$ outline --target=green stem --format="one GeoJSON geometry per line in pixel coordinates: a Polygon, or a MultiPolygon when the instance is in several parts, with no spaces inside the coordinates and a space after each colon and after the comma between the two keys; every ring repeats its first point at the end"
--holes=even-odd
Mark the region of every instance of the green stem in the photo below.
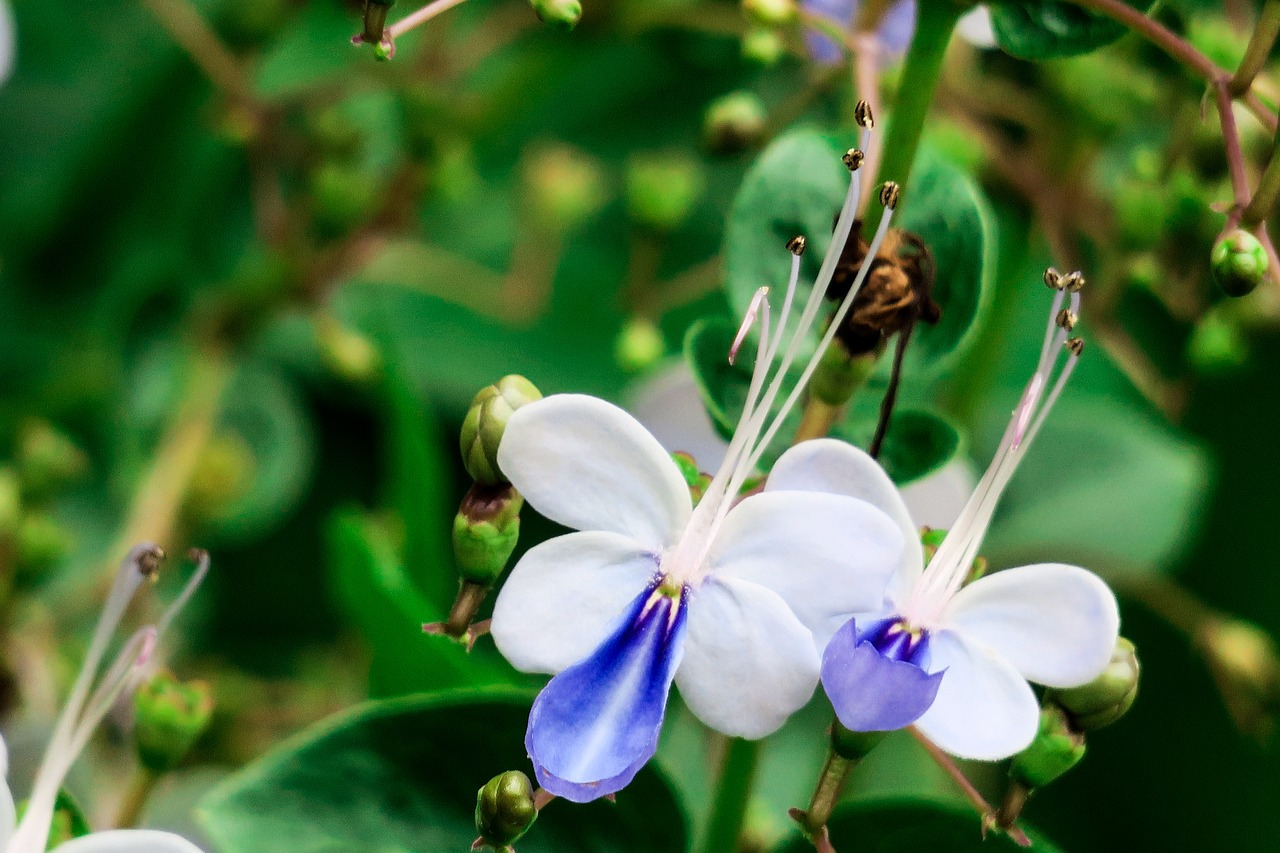
{"type": "Polygon", "coordinates": [[[878,181],[891,180],[906,188],[924,126],[941,73],[945,53],[955,26],[963,11],[958,4],[934,1],[918,4],[918,18],[915,33],[903,65],[897,97],[882,148],[883,158],[877,177],[878,181]]]}
{"type": "Polygon", "coordinates": [[[760,742],[734,738],[728,741],[721,769],[708,827],[700,849],[701,853],[732,853],[738,849],[753,785],[760,752],[760,742]]]}
{"type": "Polygon", "coordinates": [[[1261,11],[1255,28],[1239,66],[1231,80],[1230,87],[1231,94],[1235,97],[1239,97],[1249,91],[1255,78],[1264,65],[1280,33],[1280,0],[1267,0],[1261,11]]]}
{"type": "Polygon", "coordinates": [[[1278,133],[1273,148],[1270,159],[1260,180],[1252,198],[1242,212],[1241,224],[1251,231],[1266,219],[1280,198],[1280,133],[1278,133]]]}

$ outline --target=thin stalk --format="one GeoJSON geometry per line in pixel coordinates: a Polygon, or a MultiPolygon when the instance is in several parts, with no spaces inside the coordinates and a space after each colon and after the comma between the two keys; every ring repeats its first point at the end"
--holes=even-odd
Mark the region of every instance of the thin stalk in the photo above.
{"type": "Polygon", "coordinates": [[[1238,97],[1249,91],[1254,80],[1266,62],[1280,32],[1280,0],[1267,0],[1259,15],[1257,23],[1248,43],[1244,56],[1230,82],[1230,91],[1233,97],[1238,97]]]}
{"type": "MultiPolygon", "coordinates": [[[[966,798],[979,813],[985,829],[997,825],[996,810],[992,807],[949,755],[936,745],[915,726],[909,726],[908,730],[940,768],[946,772],[960,789],[966,798]]],[[[1015,824],[1003,829],[1020,847],[1031,847],[1030,839],[1015,824]]]]}
{"type": "Polygon", "coordinates": [[[1280,196],[1280,155],[1280,134],[1277,135],[1270,158],[1252,198],[1242,212],[1241,223],[1243,227],[1251,229],[1263,222],[1274,208],[1280,196]]]}
{"type": "Polygon", "coordinates": [[[707,832],[699,849],[701,853],[733,853],[738,850],[760,755],[760,742],[734,738],[729,740],[721,768],[707,832]]]}
{"type": "Polygon", "coordinates": [[[392,41],[409,31],[424,24],[440,14],[460,4],[466,0],[433,0],[435,1],[426,5],[387,28],[385,37],[392,41]]]}
{"type": "MultiPolygon", "coordinates": [[[[916,31],[905,59],[893,112],[883,145],[883,156],[877,182],[892,180],[909,190],[908,182],[924,126],[940,78],[945,53],[955,27],[963,11],[958,4],[943,2],[919,3],[916,31]]],[[[904,203],[910,203],[909,191],[904,196],[904,203]]]]}
{"type": "Polygon", "coordinates": [[[256,106],[256,98],[252,84],[235,56],[195,8],[186,0],[141,0],[143,4],[178,45],[182,47],[209,80],[226,95],[248,107],[256,106]]]}

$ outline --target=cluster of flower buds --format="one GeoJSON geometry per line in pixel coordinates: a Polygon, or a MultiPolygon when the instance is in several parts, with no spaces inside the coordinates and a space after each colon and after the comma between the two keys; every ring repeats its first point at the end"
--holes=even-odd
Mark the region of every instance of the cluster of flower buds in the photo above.
{"type": "Polygon", "coordinates": [[[523,773],[518,771],[508,771],[494,777],[478,791],[475,815],[475,824],[479,837],[473,845],[473,849],[491,848],[502,853],[510,853],[512,844],[523,836],[537,819],[538,809],[531,780],[523,773]]]}
{"type": "Polygon", "coordinates": [[[538,389],[523,376],[509,375],[480,391],[472,401],[460,433],[460,447],[465,466],[475,483],[463,498],[453,524],[453,545],[460,578],[460,589],[447,621],[442,626],[428,625],[423,629],[433,633],[443,633],[468,645],[473,641],[471,626],[476,613],[490,590],[500,577],[517,544],[523,499],[502,473],[497,462],[497,453],[509,418],[518,408],[543,397],[538,389]]]}
{"type": "Polygon", "coordinates": [[[1134,644],[1126,638],[1119,636],[1108,667],[1090,683],[1072,688],[1047,690],[1043,698],[1039,729],[1031,745],[1014,757],[1010,767],[1011,783],[997,819],[1004,829],[1012,826],[1032,792],[1053,782],[1079,763],[1086,753],[1086,734],[1117,722],[1134,703],[1138,689],[1140,669],[1134,644]]]}
{"type": "Polygon", "coordinates": [[[1229,296],[1240,297],[1250,293],[1267,277],[1269,270],[1269,259],[1264,247],[1257,237],[1242,229],[1235,229],[1219,239],[1213,247],[1211,255],[1211,273],[1220,288],[1229,296]]]}

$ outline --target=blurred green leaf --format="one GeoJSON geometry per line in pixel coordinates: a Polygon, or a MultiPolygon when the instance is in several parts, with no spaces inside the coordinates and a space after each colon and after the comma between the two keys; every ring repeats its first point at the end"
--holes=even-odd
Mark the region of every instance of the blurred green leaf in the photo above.
{"type": "Polygon", "coordinates": [[[1188,546],[1200,519],[1200,505],[1209,485],[1209,464],[1202,450],[1140,413],[1111,399],[1071,397],[1059,402],[1009,487],[982,551],[998,566],[1016,565],[1030,560],[1074,562],[1113,577],[1164,570],[1188,546]]]}
{"type": "MultiPolygon", "coordinates": [[[[371,704],[325,722],[236,775],[202,802],[203,821],[221,853],[461,853],[475,840],[474,815],[476,791],[495,774],[511,769],[529,770],[523,742],[530,696],[510,690],[448,692],[371,704]]],[[[608,851],[679,853],[687,848],[685,820],[667,784],[655,770],[643,770],[614,805],[604,801],[583,805],[556,802],[546,809],[519,845],[520,853],[604,853],[608,851]]]]}
{"type": "MultiPolygon", "coordinates": [[[[838,213],[848,187],[849,175],[839,158],[852,140],[811,130],[798,130],[779,137],[763,153],[747,174],[730,210],[725,243],[726,291],[733,309],[742,315],[761,286],[770,287],[775,319],[780,313],[792,256],[783,247],[789,238],[801,233],[809,242],[795,299],[801,306],[810,292],[822,258],[830,244],[833,218],[838,213]]],[[[986,304],[994,228],[989,208],[971,178],[926,147],[919,157],[894,225],[919,235],[932,252],[937,272],[934,295],[944,312],[939,325],[919,325],[905,363],[908,376],[937,376],[955,363],[954,355],[968,342],[986,304]]],[[[809,331],[809,353],[817,342],[823,324],[817,324],[809,331]]],[[[792,330],[800,312],[795,310],[789,323],[792,330]]]]}
{"type": "MultiPolygon", "coordinates": [[[[882,446],[879,461],[895,482],[902,485],[918,480],[940,469],[953,459],[961,449],[962,442],[958,428],[938,411],[919,408],[896,407],[882,446]]],[[[856,406],[851,409],[849,418],[834,429],[832,434],[860,447],[869,446],[878,421],[878,399],[876,411],[871,413],[868,406],[856,406]]]]}
{"type": "MultiPolygon", "coordinates": [[[[1023,59],[1038,60],[1078,55],[1091,52],[1119,40],[1128,30],[1125,26],[1107,17],[1062,0],[1006,0],[991,7],[993,25],[998,45],[1012,55],[1023,59]]],[[[1145,10],[1149,4],[1138,0],[1127,0],[1133,7],[1145,10]]]]}
{"type": "MultiPolygon", "coordinates": [[[[839,808],[828,825],[833,846],[837,849],[857,850],[861,853],[921,853],[925,851],[952,853],[1012,853],[1023,849],[1007,836],[994,833],[984,835],[980,818],[973,810],[920,798],[902,797],[859,802],[839,808]]],[[[812,844],[798,835],[775,849],[775,853],[806,853],[813,850],[812,844]]],[[[1023,826],[1038,853],[1059,853],[1059,849],[1037,832],[1023,826]]]]}

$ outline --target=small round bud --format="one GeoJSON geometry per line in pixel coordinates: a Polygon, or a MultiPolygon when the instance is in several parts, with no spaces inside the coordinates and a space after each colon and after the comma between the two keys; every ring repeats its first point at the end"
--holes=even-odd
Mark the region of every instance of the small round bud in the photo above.
{"type": "Polygon", "coordinates": [[[628,373],[637,373],[648,369],[660,360],[665,352],[665,341],[661,330],[653,321],[643,317],[633,317],[625,324],[618,337],[615,347],[615,357],[619,366],[628,373]]]}
{"type": "Polygon", "coordinates": [[[865,153],[857,148],[849,148],[842,157],[842,161],[851,172],[856,171],[861,168],[865,160],[865,153]]]}
{"type": "Polygon", "coordinates": [[[582,15],[582,6],[579,0],[530,0],[531,7],[540,21],[556,29],[567,31],[572,30],[578,23],[582,15]]]}
{"type": "Polygon", "coordinates": [[[742,45],[742,55],[745,60],[754,64],[765,67],[771,67],[777,64],[785,53],[785,46],[782,37],[775,29],[766,27],[753,27],[743,36],[742,45]]]}
{"type": "Polygon", "coordinates": [[[763,140],[767,122],[767,107],[759,96],[749,91],[737,91],[722,96],[709,105],[704,116],[703,135],[707,149],[718,154],[734,154],[757,145],[763,140]]]}
{"type": "Polygon", "coordinates": [[[476,830],[484,841],[495,847],[502,848],[511,845],[525,834],[537,819],[538,815],[532,783],[526,775],[518,771],[507,771],[493,778],[478,791],[475,818],[476,830]]]}
{"type": "Polygon", "coordinates": [[[1011,778],[1032,789],[1042,787],[1054,781],[1077,764],[1084,756],[1086,749],[1084,735],[1072,730],[1065,711],[1055,705],[1049,704],[1042,708],[1038,733],[1030,746],[1013,758],[1010,770],[1011,778]]]}
{"type": "Polygon", "coordinates": [[[831,743],[833,751],[839,756],[848,760],[859,761],[872,751],[884,738],[888,732],[865,732],[853,731],[847,728],[838,721],[832,723],[831,736],[831,743]]]}
{"type": "Polygon", "coordinates": [[[880,203],[884,208],[892,210],[898,205],[900,199],[901,191],[899,186],[896,182],[888,181],[881,186],[879,193],[879,199],[880,203]]]}
{"type": "Polygon", "coordinates": [[[367,337],[345,326],[332,317],[325,315],[317,320],[315,331],[321,355],[326,366],[336,377],[353,384],[366,384],[377,378],[382,366],[381,353],[367,337]]]}
{"type": "Polygon", "coordinates": [[[1239,297],[1251,293],[1267,276],[1269,269],[1269,260],[1265,249],[1257,238],[1243,229],[1235,229],[1223,237],[1214,245],[1211,255],[1211,273],[1219,286],[1228,296],[1239,297]]]}
{"type": "Polygon", "coordinates": [[[1117,721],[1129,710],[1136,698],[1139,684],[1140,668],[1134,645],[1127,638],[1119,637],[1107,668],[1092,682],[1075,688],[1053,689],[1046,692],[1044,701],[1060,706],[1069,716],[1075,728],[1081,731],[1089,731],[1109,725],[1117,721]]]}
{"type": "Polygon", "coordinates": [[[742,7],[745,14],[750,21],[764,27],[781,27],[789,24],[796,19],[798,12],[796,0],[742,0],[742,7]]]}
{"type": "Polygon", "coordinates": [[[522,166],[522,175],[534,215],[543,226],[556,232],[580,226],[599,211],[607,199],[606,182],[602,168],[596,160],[578,149],[563,144],[546,144],[534,148],[524,160],[522,166]]]}
{"type": "Polygon", "coordinates": [[[389,61],[394,58],[396,51],[396,46],[393,40],[385,34],[383,38],[375,43],[374,50],[375,59],[379,61],[389,61]]]}
{"type": "Polygon", "coordinates": [[[182,682],[169,673],[161,671],[138,690],[135,701],[134,730],[137,753],[142,765],[153,772],[160,773],[171,771],[179,765],[209,726],[214,708],[213,694],[209,685],[201,681],[182,682]]]}
{"type": "Polygon", "coordinates": [[[463,423],[460,438],[460,449],[468,472],[477,483],[488,485],[505,485],[507,481],[498,467],[496,455],[508,419],[515,410],[542,397],[536,386],[520,375],[508,375],[495,384],[482,389],[473,400],[463,423]]]}
{"type": "Polygon", "coordinates": [[[17,469],[25,493],[30,496],[45,497],[85,475],[89,467],[88,456],[71,439],[47,421],[33,417],[22,424],[18,436],[16,454],[17,469]]]}
{"type": "Polygon", "coordinates": [[[870,129],[874,127],[875,123],[874,114],[871,106],[866,100],[859,100],[855,106],[855,122],[861,127],[870,129]]]}
{"type": "Polygon", "coordinates": [[[1210,376],[1218,376],[1228,374],[1244,366],[1248,360],[1250,349],[1248,339],[1237,324],[1222,311],[1212,310],[1203,317],[1195,327],[1187,344],[1187,357],[1193,368],[1199,373],[1210,376]]]}
{"type": "Polygon", "coordinates": [[[799,256],[803,255],[807,245],[806,237],[798,235],[787,241],[786,248],[794,255],[799,256]]]}
{"type": "Polygon", "coordinates": [[[628,205],[631,216],[639,225],[661,232],[673,231],[687,219],[704,188],[705,178],[697,162],[678,154],[652,154],[633,158],[628,165],[626,182],[628,205]]]}
{"type": "Polygon", "coordinates": [[[453,546],[460,576],[463,581],[488,587],[496,583],[504,570],[518,541],[520,526],[519,513],[524,501],[510,485],[488,486],[477,484],[466,495],[455,518],[453,529],[453,546]]]}

